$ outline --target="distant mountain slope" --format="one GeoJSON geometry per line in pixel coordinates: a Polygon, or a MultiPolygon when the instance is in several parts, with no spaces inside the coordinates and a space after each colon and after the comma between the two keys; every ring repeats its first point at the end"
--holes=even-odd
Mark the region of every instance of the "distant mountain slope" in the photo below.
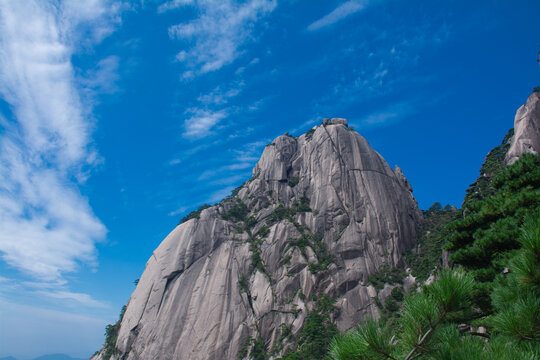
{"type": "Polygon", "coordinates": [[[36,358],[33,360],[83,360],[85,359],[77,358],[73,358],[67,355],[63,354],[52,354],[48,355],[44,355],[36,358]]]}

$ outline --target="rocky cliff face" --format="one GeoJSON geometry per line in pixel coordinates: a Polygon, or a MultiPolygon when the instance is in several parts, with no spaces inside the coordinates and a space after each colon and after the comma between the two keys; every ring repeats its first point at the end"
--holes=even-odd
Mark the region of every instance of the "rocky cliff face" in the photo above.
{"type": "Polygon", "coordinates": [[[511,146],[506,156],[505,160],[506,164],[510,165],[517,161],[522,154],[527,153],[540,154],[540,92],[533,92],[528,98],[526,103],[520,107],[516,113],[514,123],[514,135],[511,141],[511,146]]]}
{"type": "MultiPolygon", "coordinates": [[[[248,359],[251,351],[245,345],[248,338],[262,339],[267,349],[274,349],[274,359],[291,347],[290,341],[302,329],[306,315],[313,307],[316,296],[323,294],[336,298],[337,310],[331,315],[340,329],[348,329],[368,315],[378,315],[374,299],[378,294],[368,283],[368,278],[383,263],[393,266],[402,266],[402,254],[415,242],[416,228],[423,221],[410,185],[399,168],[392,170],[381,156],[371,148],[365,139],[347,127],[345,119],[331,119],[297,138],[286,135],[280,136],[267,146],[253,171],[253,177],[241,187],[235,196],[202,211],[199,218],[192,219],[176,227],[153,253],[139,282],[129,301],[119,332],[116,359],[144,360],[191,359],[237,359],[242,352],[248,359]],[[290,330],[291,337],[281,337],[284,325],[290,330]]],[[[94,358],[102,359],[103,351],[94,358]]]]}

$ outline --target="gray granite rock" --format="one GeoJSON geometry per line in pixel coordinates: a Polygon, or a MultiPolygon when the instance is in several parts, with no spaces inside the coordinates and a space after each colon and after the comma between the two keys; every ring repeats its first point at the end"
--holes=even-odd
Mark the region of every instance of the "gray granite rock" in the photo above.
{"type": "Polygon", "coordinates": [[[323,119],[323,124],[324,126],[331,125],[343,125],[347,127],[348,127],[348,122],[346,119],[342,118],[334,118],[328,119],[330,118],[327,118],[323,119]]]}
{"type": "Polygon", "coordinates": [[[528,98],[526,103],[520,107],[516,113],[514,124],[514,135],[511,140],[511,146],[507,153],[505,160],[506,164],[510,165],[517,161],[522,154],[527,153],[540,154],[540,92],[533,92],[528,98]]]}
{"type": "Polygon", "coordinates": [[[293,336],[300,331],[308,312],[313,306],[312,295],[325,293],[336,298],[337,310],[332,316],[340,329],[348,329],[369,315],[378,316],[374,288],[366,282],[382,263],[403,267],[403,253],[415,243],[417,227],[423,220],[410,186],[400,169],[393,171],[379,154],[372,149],[364,138],[348,128],[345,119],[333,119],[316,128],[310,135],[296,138],[286,135],[280,136],[267,146],[253,171],[253,178],[244,185],[237,196],[203,211],[199,219],[192,219],[176,227],[153,253],[137,286],[129,301],[120,329],[117,344],[119,354],[112,359],[144,360],[195,359],[237,359],[248,337],[263,339],[267,348],[277,349],[276,358],[292,345],[281,338],[281,324],[291,324],[293,336]],[[243,223],[223,219],[223,214],[239,201],[245,204],[257,222],[248,232],[243,223]],[[276,216],[275,210],[297,209],[302,203],[313,211],[297,211],[291,216],[276,216]],[[293,241],[303,235],[320,240],[317,247],[313,239],[308,247],[295,246],[293,241]],[[332,255],[332,262],[313,272],[325,255],[332,255]],[[259,254],[263,265],[258,268],[253,267],[254,251],[259,254]]]}

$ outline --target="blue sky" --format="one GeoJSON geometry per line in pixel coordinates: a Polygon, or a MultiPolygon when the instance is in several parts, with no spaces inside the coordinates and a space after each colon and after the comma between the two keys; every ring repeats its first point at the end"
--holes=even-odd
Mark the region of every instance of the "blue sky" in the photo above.
{"type": "Polygon", "coordinates": [[[0,356],[12,355],[24,359],[48,353],[65,353],[77,357],[89,356],[102,345],[105,324],[115,322],[153,250],[186,213],[205,203],[216,203],[251,176],[251,170],[266,144],[283,133],[300,135],[321,122],[323,117],[345,117],[392,166],[401,166],[422,209],[436,201],[460,206],[467,185],[474,181],[486,153],[500,142],[513,123],[514,113],[540,81],[540,69],[536,61],[540,48],[539,1],[279,1],[275,0],[219,1],[32,1],[0,0],[0,356]]]}

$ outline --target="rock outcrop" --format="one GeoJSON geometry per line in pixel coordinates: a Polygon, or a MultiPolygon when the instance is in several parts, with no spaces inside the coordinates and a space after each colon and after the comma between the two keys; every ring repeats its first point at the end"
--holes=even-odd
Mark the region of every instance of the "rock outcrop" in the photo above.
{"type": "Polygon", "coordinates": [[[514,122],[514,136],[512,137],[510,149],[508,151],[505,160],[506,164],[510,165],[517,161],[522,154],[527,153],[540,154],[540,92],[533,92],[528,98],[526,103],[517,110],[514,122]]]}
{"type": "MultiPolygon", "coordinates": [[[[117,343],[117,353],[111,359],[146,360],[191,359],[238,359],[241,352],[249,357],[248,338],[262,339],[267,349],[275,349],[273,358],[277,358],[292,346],[292,339],[302,329],[306,315],[314,306],[315,296],[325,294],[336,299],[337,310],[331,315],[340,329],[348,329],[369,315],[377,316],[376,291],[368,282],[368,277],[385,263],[391,266],[403,266],[403,253],[415,243],[417,227],[423,220],[409,183],[399,168],[393,171],[381,156],[371,148],[366,140],[348,127],[345,119],[332,119],[297,138],[286,135],[280,136],[267,146],[254,169],[252,178],[221,203],[201,211],[200,216],[177,226],[153,253],[139,282],[128,303],[120,328],[117,343]],[[284,339],[282,335],[283,324],[288,327],[292,336],[284,339]]],[[[103,358],[101,352],[94,359],[103,358]]]]}

